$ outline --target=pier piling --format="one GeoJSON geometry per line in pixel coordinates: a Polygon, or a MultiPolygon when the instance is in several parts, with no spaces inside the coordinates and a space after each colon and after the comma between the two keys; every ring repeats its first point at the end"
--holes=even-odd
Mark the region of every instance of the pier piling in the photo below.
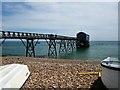
{"type": "Polygon", "coordinates": [[[59,40],[60,40],[59,54],[60,53],[67,53],[65,52],[69,53],[73,52],[73,49],[77,47],[78,48],[83,46],[85,47],[89,46],[89,35],[85,34],[86,33],[81,32],[77,34],[77,37],[72,37],[57,35],[49,34],[45,34],[31,33],[21,32],[5,31],[0,31],[0,39],[4,39],[0,45],[1,47],[2,45],[6,39],[20,39],[26,48],[26,57],[35,57],[35,47],[39,39],[44,39],[46,40],[48,44],[48,56],[53,56],[57,57],[57,48],[55,47],[57,47],[56,43],[57,45],[56,41],[59,40]],[[35,39],[37,39],[37,42],[34,44],[35,39]],[[24,43],[23,39],[25,39],[26,43],[24,43]],[[47,41],[48,39],[50,41],[47,41]]]}

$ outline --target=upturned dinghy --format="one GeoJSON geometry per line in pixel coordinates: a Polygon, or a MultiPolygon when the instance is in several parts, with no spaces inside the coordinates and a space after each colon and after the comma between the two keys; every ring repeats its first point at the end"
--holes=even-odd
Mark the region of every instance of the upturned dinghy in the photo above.
{"type": "Polygon", "coordinates": [[[21,87],[27,79],[29,77],[30,73],[28,69],[27,65],[17,64],[8,64],[10,65],[0,66],[0,90],[3,89],[14,89],[12,88],[20,89],[21,87]]]}
{"type": "Polygon", "coordinates": [[[104,85],[109,89],[115,89],[120,90],[120,62],[117,58],[109,57],[105,59],[101,62],[102,69],[102,73],[101,78],[104,85]]]}

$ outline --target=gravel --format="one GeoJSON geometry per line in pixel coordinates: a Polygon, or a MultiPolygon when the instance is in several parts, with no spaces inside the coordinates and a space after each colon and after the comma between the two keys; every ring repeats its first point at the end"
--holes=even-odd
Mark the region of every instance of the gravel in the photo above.
{"type": "Polygon", "coordinates": [[[100,61],[92,61],[84,60],[86,61],[78,60],[70,60],[46,58],[41,58],[23,57],[8,56],[6,57],[0,57],[0,63],[2,60],[2,63],[0,65],[3,65],[15,63],[23,64],[27,65],[29,69],[31,74],[30,75],[26,82],[24,84],[21,89],[36,89],[34,88],[43,89],[52,89],[50,90],[57,89],[74,89],[97,90],[107,90],[103,84],[100,77],[96,74],[92,75],[91,74],[87,74],[83,75],[84,74],[78,74],[81,72],[101,72],[101,70],[100,61]]]}

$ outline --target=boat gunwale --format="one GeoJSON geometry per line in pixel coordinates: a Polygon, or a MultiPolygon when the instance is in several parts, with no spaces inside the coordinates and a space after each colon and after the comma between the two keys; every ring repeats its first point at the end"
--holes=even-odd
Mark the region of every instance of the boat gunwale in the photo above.
{"type": "Polygon", "coordinates": [[[112,62],[116,62],[120,63],[119,61],[102,61],[101,63],[101,67],[102,66],[109,69],[120,71],[120,67],[115,67],[108,65],[103,65],[105,64],[102,64],[107,62],[108,63],[112,62]]]}

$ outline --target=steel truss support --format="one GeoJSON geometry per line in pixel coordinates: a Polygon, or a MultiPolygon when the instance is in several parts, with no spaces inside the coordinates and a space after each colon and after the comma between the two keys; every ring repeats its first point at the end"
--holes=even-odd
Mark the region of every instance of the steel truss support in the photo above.
{"type": "Polygon", "coordinates": [[[67,52],[66,45],[66,40],[61,40],[60,42],[59,53],[63,53],[67,52]]]}
{"type": "Polygon", "coordinates": [[[55,39],[50,39],[50,41],[48,43],[49,48],[48,51],[48,56],[53,56],[57,57],[56,42],[55,39]]]}
{"type": "Polygon", "coordinates": [[[6,38],[0,43],[0,46],[5,42],[6,38]]]}
{"type": "Polygon", "coordinates": [[[76,42],[77,41],[73,40],[73,47],[75,50],[76,46],[76,42]]]}
{"type": "Polygon", "coordinates": [[[39,38],[35,44],[34,43],[34,39],[26,39],[27,43],[25,44],[23,40],[21,39],[22,42],[26,48],[26,57],[35,57],[35,46],[37,45],[39,38]]]}
{"type": "Polygon", "coordinates": [[[73,52],[73,44],[72,40],[67,40],[67,51],[68,53],[73,52]]]}
{"type": "Polygon", "coordinates": [[[26,54],[26,57],[29,57],[27,56],[31,57],[35,57],[35,52],[34,47],[35,49],[34,43],[34,39],[27,39],[26,54]]]}

